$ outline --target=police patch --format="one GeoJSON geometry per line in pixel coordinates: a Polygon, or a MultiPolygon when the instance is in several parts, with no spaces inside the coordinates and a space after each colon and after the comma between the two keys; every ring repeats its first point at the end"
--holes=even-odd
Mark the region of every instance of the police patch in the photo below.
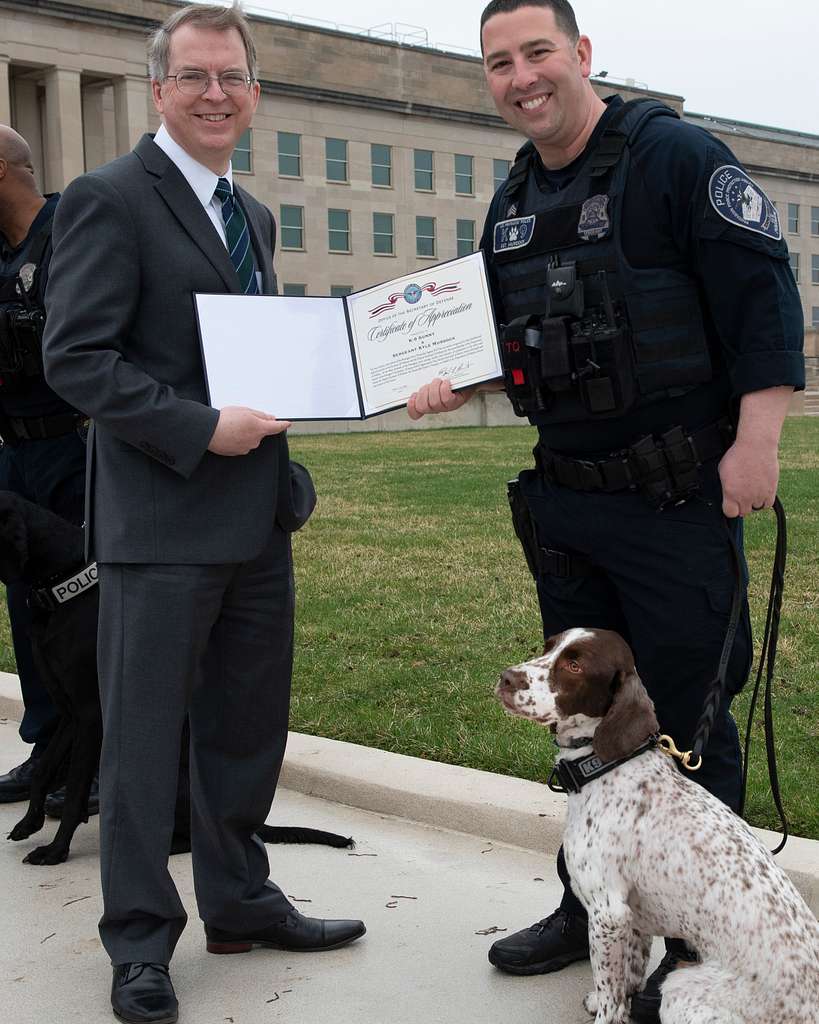
{"type": "Polygon", "coordinates": [[[586,200],[582,207],[578,225],[578,235],[583,241],[598,240],[605,237],[609,234],[611,223],[608,211],[608,205],[609,199],[608,195],[597,195],[586,200]]]}
{"type": "Polygon", "coordinates": [[[732,165],[723,165],[714,171],[709,181],[708,196],[715,211],[725,220],[732,224],[766,236],[776,241],[782,238],[780,219],[776,208],[760,187],[739,167],[732,165]]]}
{"type": "Polygon", "coordinates": [[[493,251],[498,253],[522,248],[529,244],[533,236],[535,224],[535,214],[526,217],[510,219],[499,222],[495,225],[493,251]]]}

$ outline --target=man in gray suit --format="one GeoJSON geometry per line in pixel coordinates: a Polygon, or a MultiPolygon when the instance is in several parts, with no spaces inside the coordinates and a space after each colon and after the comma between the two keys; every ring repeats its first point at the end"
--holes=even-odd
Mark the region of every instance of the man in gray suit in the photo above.
{"type": "Polygon", "coordinates": [[[181,729],[187,711],[191,729],[192,856],[196,898],[211,953],[242,952],[257,944],[298,951],[336,948],[364,934],[362,922],[305,919],[269,879],[266,850],[252,832],[269,811],[285,747],[291,670],[293,594],[289,536],[277,523],[279,461],[287,459],[286,422],[250,408],[209,408],[195,321],[193,292],[273,293],[275,225],[270,212],[232,182],[230,156],[259,102],[255,49],[245,20],[235,8],[192,6],[178,10],[156,33],[148,50],[153,98],[164,124],[155,137],[144,136],[132,153],[76,180],[66,189],[56,215],[45,354],[47,379],[56,392],[95,420],[90,447],[88,525],[100,582],[99,663],[104,729],[100,775],[102,886],[105,907],[99,930],[113,965],[112,1006],[118,1019],[133,1022],[175,1022],[178,1010],[167,967],[187,917],[168,871],[181,729]]]}

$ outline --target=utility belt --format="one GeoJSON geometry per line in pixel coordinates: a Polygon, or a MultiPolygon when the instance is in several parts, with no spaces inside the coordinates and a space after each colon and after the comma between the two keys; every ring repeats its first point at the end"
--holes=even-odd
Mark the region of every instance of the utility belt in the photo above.
{"type": "Polygon", "coordinates": [[[540,442],[533,451],[538,472],[551,482],[573,490],[592,492],[614,493],[628,490],[638,492],[657,510],[671,504],[682,504],[700,490],[700,468],[703,463],[721,456],[734,441],[734,427],[727,418],[689,434],[679,425],[657,436],[647,435],[629,447],[602,460],[585,460],[566,457],[553,452],[540,442]]]}
{"type": "Polygon", "coordinates": [[[11,417],[0,414],[0,431],[2,443],[13,447],[25,440],[44,440],[69,434],[78,429],[85,421],[85,417],[78,413],[66,413],[49,416],[31,417],[11,417]]]}

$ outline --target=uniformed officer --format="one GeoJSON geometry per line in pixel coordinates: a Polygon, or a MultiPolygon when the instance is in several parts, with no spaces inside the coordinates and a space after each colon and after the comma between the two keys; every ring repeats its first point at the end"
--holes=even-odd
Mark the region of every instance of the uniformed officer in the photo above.
{"type": "MultiPolygon", "coordinates": [[[[486,78],[497,108],[506,121],[529,139],[491,205],[482,239],[502,333],[505,386],[516,412],[537,425],[536,469],[520,473],[517,531],[537,538],[528,555],[536,580],[545,636],[575,625],[616,629],[629,640],[663,729],[688,750],[720,656],[736,585],[742,598],[741,619],[726,679],[731,696],[743,687],[752,655],[744,563],[737,573],[728,534],[741,549],[743,515],[772,505],[778,484],[778,439],[793,390],[804,387],[802,313],[776,209],[726,146],[657,102],[598,98],[590,84],[591,42],[579,32],[571,6],[564,0],[493,0],[482,13],[482,44],[486,78]]],[[[515,974],[547,973],[588,956],[586,915],[572,891],[561,855],[557,865],[566,893],[554,914],[492,945],[488,959],[500,969],[515,974]]],[[[725,704],[715,722],[698,781],[736,810],[741,788],[739,743],[735,724],[725,704]]],[[[657,1022],[661,981],[680,961],[694,956],[679,940],[668,940],[665,960],[631,1004],[634,1021],[657,1022]]],[[[436,379],[409,402],[410,416],[456,409],[471,397],[436,379]]]]}
{"type": "MultiPolygon", "coordinates": [[[[0,124],[0,438],[0,489],[10,490],[81,526],[83,519],[85,467],[85,445],[81,433],[82,417],[50,390],[43,377],[41,343],[45,314],[43,299],[51,251],[51,222],[60,195],[42,196],[35,183],[31,152],[27,142],[12,128],[0,124]]],[[[27,799],[35,762],[44,749],[56,725],[57,713],[32,661],[28,632],[27,587],[21,582],[7,586],[7,598],[15,655],[25,710],[19,735],[34,746],[30,757],[0,778],[0,803],[27,799]]]]}

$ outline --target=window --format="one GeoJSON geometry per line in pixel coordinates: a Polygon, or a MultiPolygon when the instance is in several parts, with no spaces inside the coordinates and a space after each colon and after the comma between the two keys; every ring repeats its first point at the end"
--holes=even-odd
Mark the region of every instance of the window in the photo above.
{"type": "Polygon", "coordinates": [[[293,133],[278,131],[278,172],[280,176],[291,177],[301,177],[301,135],[293,133]]]}
{"type": "Polygon", "coordinates": [[[331,285],[330,290],[330,297],[343,297],[351,294],[353,289],[351,285],[331,285]]]}
{"type": "Polygon", "coordinates": [[[819,328],[819,307],[815,306],[812,309],[812,327],[819,328]]]}
{"type": "Polygon", "coordinates": [[[475,251],[475,222],[472,220],[466,220],[458,219],[456,222],[456,240],[457,256],[465,256],[475,251]]]}
{"type": "Polygon", "coordinates": [[[284,283],[282,286],[282,294],[285,296],[305,296],[307,287],[305,284],[291,283],[284,283]]]}
{"type": "Polygon", "coordinates": [[[787,203],[788,217],[788,232],[794,234],[799,234],[799,204],[795,203],[787,203]]]}
{"type": "Polygon", "coordinates": [[[280,210],[280,218],[281,240],[282,249],[289,249],[304,250],[304,232],[303,207],[297,206],[281,205],[280,210]]]}
{"type": "Polygon", "coordinates": [[[348,210],[328,209],[328,246],[330,252],[341,252],[346,253],[350,252],[350,214],[348,210]]]}
{"type": "Polygon", "coordinates": [[[494,189],[495,191],[505,182],[511,168],[511,161],[500,159],[493,159],[493,169],[494,189]]]}
{"type": "Polygon", "coordinates": [[[348,182],[347,151],[348,144],[346,140],[327,138],[325,142],[326,164],[326,177],[327,181],[348,182]]]}
{"type": "Polygon", "coordinates": [[[789,255],[790,259],[790,264],[796,283],[799,284],[799,270],[800,254],[791,252],[789,255]]]}
{"type": "Polygon", "coordinates": [[[373,253],[381,255],[394,255],[394,218],[393,214],[373,212],[373,253]]]}
{"type": "Polygon", "coordinates": [[[434,190],[434,167],[433,152],[426,150],[414,150],[414,164],[415,190],[420,191],[426,191],[430,192],[434,190]]]}
{"type": "Polygon", "coordinates": [[[436,248],[435,239],[435,217],[416,216],[416,255],[424,257],[434,257],[436,248]]]}
{"type": "Polygon", "coordinates": [[[455,193],[462,195],[474,195],[473,178],[473,156],[455,154],[454,158],[455,178],[455,193]]]}
{"type": "Polygon", "coordinates": [[[238,141],[231,157],[232,170],[235,172],[252,173],[252,129],[248,128],[243,132],[238,141]]]}
{"type": "Polygon", "coordinates": [[[819,255],[813,254],[811,257],[811,280],[813,285],[819,285],[819,255]]]}
{"type": "Polygon", "coordinates": [[[392,187],[392,149],[389,145],[371,144],[371,180],[373,185],[379,187],[392,187]]]}
{"type": "Polygon", "coordinates": [[[814,236],[819,236],[819,207],[813,206],[811,208],[811,234],[814,236]]]}

